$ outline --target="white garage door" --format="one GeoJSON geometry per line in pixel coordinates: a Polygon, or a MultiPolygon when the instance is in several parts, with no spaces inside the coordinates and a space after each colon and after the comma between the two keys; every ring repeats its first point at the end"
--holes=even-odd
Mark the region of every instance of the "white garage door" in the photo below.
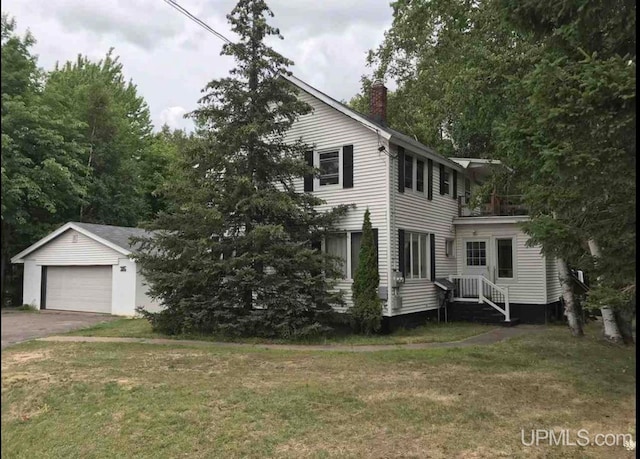
{"type": "Polygon", "coordinates": [[[49,266],[46,270],[46,309],[76,311],[110,313],[111,309],[112,287],[112,266],[49,266]]]}

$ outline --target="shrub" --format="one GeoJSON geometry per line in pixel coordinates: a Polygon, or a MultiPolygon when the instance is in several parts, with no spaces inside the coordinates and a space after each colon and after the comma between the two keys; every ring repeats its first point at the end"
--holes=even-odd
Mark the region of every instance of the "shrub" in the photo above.
{"type": "Polygon", "coordinates": [[[367,208],[364,216],[362,241],[359,256],[359,265],[354,277],[352,288],[353,296],[353,305],[350,312],[352,327],[357,332],[369,334],[379,331],[381,327],[382,317],[382,305],[378,295],[379,277],[375,243],[370,218],[370,213],[367,208]]]}

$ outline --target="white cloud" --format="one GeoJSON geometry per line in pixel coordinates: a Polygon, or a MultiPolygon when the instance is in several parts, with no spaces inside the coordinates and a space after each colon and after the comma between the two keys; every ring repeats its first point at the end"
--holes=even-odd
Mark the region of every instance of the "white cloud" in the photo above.
{"type": "Polygon", "coordinates": [[[161,127],[162,125],[167,124],[171,129],[180,128],[184,128],[193,123],[189,120],[184,118],[184,116],[187,112],[187,110],[180,106],[174,106],[172,107],[168,107],[162,110],[159,115],[158,119],[158,123],[154,123],[157,127],[161,127]]]}
{"type": "MultiPolygon", "coordinates": [[[[126,77],[132,79],[150,107],[153,121],[158,130],[163,122],[181,127],[191,127],[193,122],[181,118],[182,114],[196,108],[202,89],[210,80],[227,76],[234,63],[232,58],[220,55],[222,41],[192,22],[161,0],[51,0],[34,2],[30,0],[3,0],[3,11],[15,16],[20,30],[29,28],[38,41],[34,48],[42,68],[51,69],[56,61],[75,60],[79,53],[94,59],[101,59],[111,47],[115,48],[114,55],[119,56],[126,77]]],[[[275,49],[295,62],[294,74],[334,98],[348,100],[360,90],[360,77],[371,72],[365,65],[365,52],[381,43],[385,29],[391,24],[391,10],[386,1],[353,0],[268,0],[275,15],[270,22],[279,29],[285,40],[274,40],[273,45],[275,49]]],[[[236,0],[178,0],[180,4],[224,35],[233,39],[226,16],[234,7],[236,0]]]]}

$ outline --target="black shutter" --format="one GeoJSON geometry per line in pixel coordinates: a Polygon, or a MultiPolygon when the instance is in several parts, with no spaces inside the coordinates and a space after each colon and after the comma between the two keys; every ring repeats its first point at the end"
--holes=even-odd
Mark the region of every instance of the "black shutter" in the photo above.
{"type": "Polygon", "coordinates": [[[343,188],[353,188],[353,171],[354,173],[353,164],[353,145],[345,145],[343,148],[343,188]]]}
{"type": "Polygon", "coordinates": [[[398,190],[400,193],[404,193],[404,172],[405,152],[404,147],[398,146],[398,190]]]}
{"type": "Polygon", "coordinates": [[[321,251],[321,241],[319,240],[312,240],[311,243],[311,248],[314,250],[321,251]]]}
{"type": "Polygon", "coordinates": [[[378,254],[379,245],[378,244],[378,231],[377,227],[372,229],[373,233],[374,241],[376,256],[376,266],[378,266],[379,255],[378,254]]]}
{"type": "Polygon", "coordinates": [[[398,247],[399,263],[399,270],[405,278],[405,256],[404,251],[405,235],[405,231],[399,228],[398,233],[398,241],[399,249],[398,247]]]}
{"type": "Polygon", "coordinates": [[[433,161],[430,159],[428,159],[427,164],[428,173],[427,174],[427,178],[428,182],[427,187],[427,196],[428,200],[432,200],[433,198],[433,161]]]}
{"type": "Polygon", "coordinates": [[[431,234],[429,238],[430,240],[430,262],[431,260],[430,267],[430,280],[434,281],[436,278],[436,253],[435,234],[431,234]]]}
{"type": "MultiPolygon", "coordinates": [[[[304,177],[304,191],[307,192],[313,191],[313,183],[314,179],[313,174],[306,174],[304,177]]],[[[312,167],[314,166],[313,161],[313,151],[305,151],[305,161],[308,166],[312,167]]]]}
{"type": "Polygon", "coordinates": [[[440,191],[440,195],[444,195],[445,193],[445,182],[444,177],[445,171],[445,167],[443,164],[439,164],[439,175],[440,191]]]}
{"type": "Polygon", "coordinates": [[[457,186],[458,174],[457,170],[453,170],[453,189],[452,196],[454,200],[457,199],[457,186]]]}

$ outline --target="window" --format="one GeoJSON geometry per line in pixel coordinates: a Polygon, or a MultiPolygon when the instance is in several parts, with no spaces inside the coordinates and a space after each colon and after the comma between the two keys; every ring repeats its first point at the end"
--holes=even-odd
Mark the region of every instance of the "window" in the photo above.
{"type": "Polygon", "coordinates": [[[446,170],[444,170],[443,175],[443,194],[449,194],[450,192],[450,172],[446,170]]]}
{"type": "Polygon", "coordinates": [[[465,190],[464,188],[465,203],[469,203],[470,202],[471,194],[471,180],[467,178],[465,178],[465,190]]]}
{"type": "Polygon", "coordinates": [[[486,266],[486,242],[482,241],[470,241],[466,243],[466,262],[467,266],[486,266]]]}
{"type": "Polygon", "coordinates": [[[404,166],[404,174],[405,188],[413,189],[413,157],[409,156],[410,155],[405,155],[404,166]]]}
{"type": "Polygon", "coordinates": [[[497,247],[497,268],[498,278],[514,278],[513,267],[513,239],[510,238],[506,239],[496,239],[497,247]]]}
{"type": "Polygon", "coordinates": [[[455,258],[455,253],[454,240],[452,239],[446,239],[445,242],[445,256],[449,258],[455,258]]]}
{"type": "Polygon", "coordinates": [[[362,241],[362,232],[357,232],[352,232],[338,233],[329,235],[325,238],[324,247],[324,251],[330,255],[338,257],[343,260],[339,267],[342,273],[341,279],[353,279],[357,271],[359,264],[359,258],[362,241]]]}
{"type": "Polygon", "coordinates": [[[404,247],[404,270],[406,279],[412,279],[427,278],[427,268],[428,258],[427,254],[428,250],[428,238],[426,234],[405,232],[404,247]]]}
{"type": "Polygon", "coordinates": [[[322,186],[339,184],[340,178],[340,155],[338,151],[319,153],[319,166],[320,172],[319,185],[322,186]]]}
{"type": "Polygon", "coordinates": [[[339,269],[342,273],[342,278],[347,278],[347,234],[345,233],[343,234],[336,234],[327,236],[325,240],[325,251],[330,255],[338,257],[344,260],[339,264],[339,269]]]}
{"type": "Polygon", "coordinates": [[[417,160],[416,177],[416,191],[420,192],[424,192],[424,162],[420,160],[417,160]]]}
{"type": "Polygon", "coordinates": [[[351,279],[354,279],[359,265],[359,258],[361,246],[362,238],[362,232],[352,232],[351,235],[351,279]]]}

